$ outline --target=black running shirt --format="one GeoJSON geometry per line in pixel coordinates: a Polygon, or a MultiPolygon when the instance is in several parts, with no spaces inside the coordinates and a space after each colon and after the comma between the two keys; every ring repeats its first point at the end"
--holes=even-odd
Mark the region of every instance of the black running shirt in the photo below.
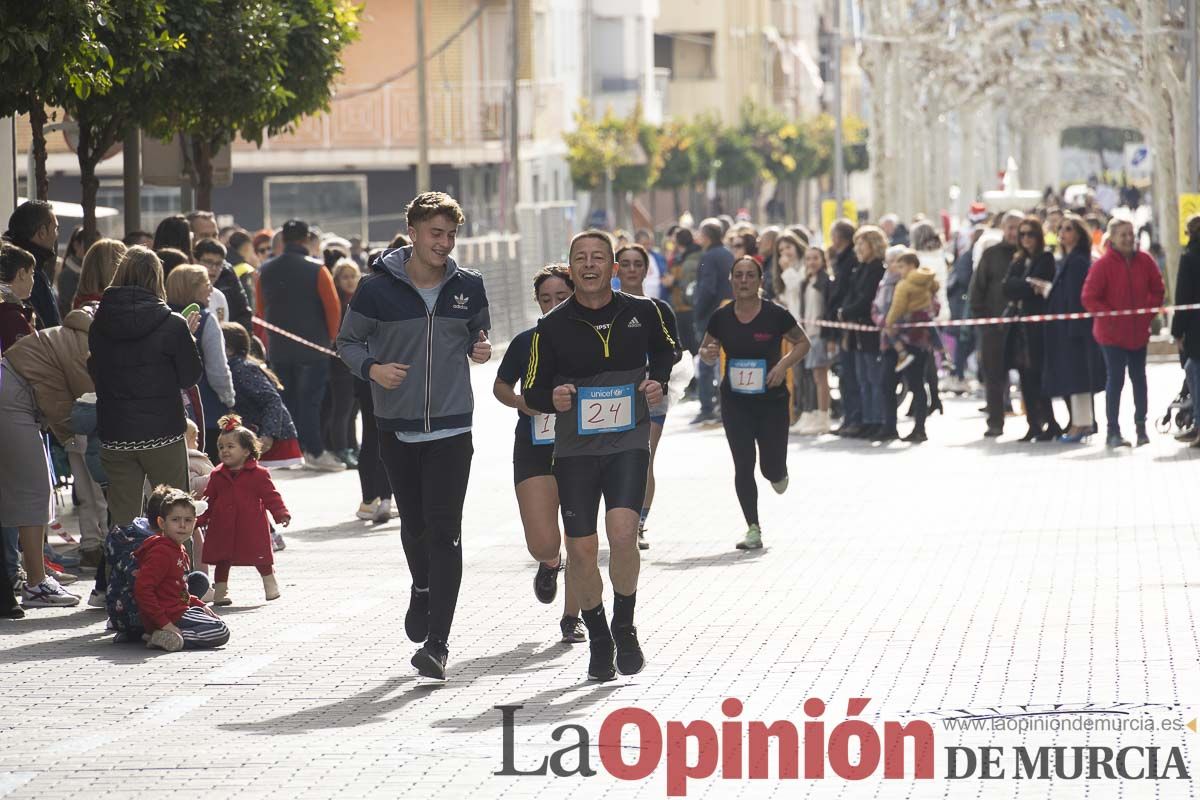
{"type": "Polygon", "coordinates": [[[760,312],[748,323],[739,322],[734,312],[734,302],[719,308],[711,317],[706,332],[720,342],[725,355],[724,373],[721,389],[736,396],[772,398],[787,395],[786,383],[774,388],[765,387],[766,375],[782,358],[781,345],[785,335],[798,325],[795,319],[785,308],[761,299],[760,312]]]}

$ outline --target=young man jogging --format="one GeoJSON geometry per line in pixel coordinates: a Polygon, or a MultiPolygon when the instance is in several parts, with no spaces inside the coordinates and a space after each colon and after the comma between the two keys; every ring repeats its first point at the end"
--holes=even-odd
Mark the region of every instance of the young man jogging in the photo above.
{"type": "Polygon", "coordinates": [[[406,210],[412,245],[386,251],[372,263],[372,274],[361,282],[345,316],[337,341],[338,353],[354,374],[370,382],[383,459],[400,513],[402,542],[413,582],[405,629],[411,641],[425,643],[411,661],[422,676],[444,680],[450,630],[462,577],[461,519],[473,453],[471,430],[473,403],[468,360],[482,364],[491,357],[489,306],[480,273],[459,267],[450,256],[463,215],[458,202],[442,192],[426,192],[416,197],[406,210]]]}
{"type": "Polygon", "coordinates": [[[612,680],[617,670],[626,675],[639,673],[645,664],[633,622],[640,560],[636,534],[645,494],[650,440],[650,408],[661,404],[676,350],[661,313],[652,301],[611,290],[616,259],[611,238],[602,231],[586,231],[573,237],[569,252],[574,295],[539,320],[531,345],[530,359],[522,394],[529,408],[556,415],[553,471],[557,482],[568,553],[568,583],[575,587],[590,641],[589,680],[612,680]],[[605,524],[610,546],[610,577],[615,595],[611,633],[602,602],[603,583],[598,566],[597,516],[602,495],[606,506],[605,524]]]}

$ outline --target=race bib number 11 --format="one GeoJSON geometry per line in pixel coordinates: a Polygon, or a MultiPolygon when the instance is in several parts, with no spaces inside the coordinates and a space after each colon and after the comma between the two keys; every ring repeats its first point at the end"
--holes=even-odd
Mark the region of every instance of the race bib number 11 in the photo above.
{"type": "Polygon", "coordinates": [[[763,394],[766,390],[766,359],[729,359],[728,364],[729,386],[734,393],[751,394],[763,394]]]}
{"type": "Polygon", "coordinates": [[[580,435],[592,435],[627,431],[635,428],[636,422],[634,413],[635,389],[633,385],[597,387],[578,387],[578,431],[580,435]]]}
{"type": "Polygon", "coordinates": [[[531,432],[532,441],[534,445],[552,445],[555,440],[555,428],[556,414],[539,414],[530,418],[531,432]]]}

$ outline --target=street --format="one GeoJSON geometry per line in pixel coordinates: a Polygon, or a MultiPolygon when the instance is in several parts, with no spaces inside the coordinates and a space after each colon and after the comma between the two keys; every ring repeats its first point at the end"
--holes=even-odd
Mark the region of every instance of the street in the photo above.
{"type": "MultiPolygon", "coordinates": [[[[659,722],[726,721],[725,698],[745,703],[739,720],[808,722],[804,700],[824,700],[825,737],[846,717],[849,698],[871,698],[859,717],[882,732],[885,721],[927,720],[936,735],[935,780],[885,780],[882,765],[861,783],[844,780],[826,763],[824,779],[778,780],[777,755],[770,755],[770,779],[692,778],[684,783],[687,797],[1196,797],[1196,733],[963,733],[944,729],[940,717],[1022,714],[1021,707],[1144,714],[1185,722],[1194,718],[1200,667],[1193,596],[1197,586],[1196,480],[1200,453],[1157,434],[1147,448],[1111,452],[1098,435],[1088,445],[1020,444],[1025,419],[1010,416],[1000,441],[985,440],[979,399],[945,396],[946,414],[929,420],[929,443],[916,446],[791,436],[789,491],[779,498],[759,480],[764,550],[748,554],[732,548],[745,529],[733,491],[730,458],[720,426],[688,428],[695,403],[673,408],[657,461],[658,493],[647,527],[651,549],[643,553],[637,620],[648,662],[645,672],[604,684],[586,683],[587,646],[559,644],[560,606],[537,603],[511,483],[513,413],[490,396],[497,359],[475,369],[475,458],[464,523],[465,572],[444,685],[415,677],[402,624],[410,587],[396,521],[375,527],[352,518],[360,497],[355,473],[278,472],[275,477],[294,518],[276,562],[283,598],[267,605],[253,569],[235,568],[230,580],[232,640],[221,650],[170,654],[111,643],[99,609],[33,609],[25,620],[0,624],[0,797],[162,797],[169,792],[211,797],[667,797],[669,736],[655,771],[643,780],[616,780],[596,749],[605,717],[623,707],[644,708],[659,722]],[[1005,754],[1006,780],[946,780],[946,746],[1160,745],[1159,772],[1176,746],[1193,780],[1012,780],[1013,757],[1005,754]],[[555,730],[570,723],[586,730],[591,777],[495,775],[534,770],[557,749],[572,748],[557,764],[576,769],[580,729],[555,730]],[[514,746],[507,771],[500,705],[514,706],[514,746]]],[[[1159,418],[1182,380],[1176,364],[1150,366],[1150,416],[1159,418]]],[[[636,727],[627,727],[620,754],[629,765],[640,759],[636,727]]],[[[1123,406],[1132,428],[1129,388],[1123,406]]]]}

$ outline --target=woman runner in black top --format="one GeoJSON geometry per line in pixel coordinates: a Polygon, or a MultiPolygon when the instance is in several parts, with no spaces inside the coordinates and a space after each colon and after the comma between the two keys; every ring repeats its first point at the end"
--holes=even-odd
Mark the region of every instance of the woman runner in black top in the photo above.
{"type": "MultiPolygon", "coordinates": [[[[535,328],[530,328],[513,338],[500,365],[493,389],[494,396],[505,405],[518,410],[513,457],[515,490],[529,554],[539,562],[534,582],[535,595],[541,603],[552,604],[557,593],[557,576],[564,568],[561,552],[558,487],[552,470],[555,418],[553,414],[542,414],[529,408],[514,388],[525,376],[530,358],[530,349],[535,328]]],[[[533,285],[535,298],[543,315],[568,298],[575,288],[567,264],[550,264],[535,274],[533,285]]],[[[584,627],[579,616],[579,605],[568,588],[565,594],[564,612],[560,625],[563,643],[585,642],[584,627]]]]}
{"type": "Polygon", "coordinates": [[[748,527],[744,540],[736,545],[737,549],[750,550],[762,548],[757,502],[758,496],[754,473],[757,447],[762,474],[781,495],[788,486],[786,459],[789,423],[788,395],[785,383],[788,370],[805,357],[811,344],[789,311],[761,298],[763,275],[761,265],[752,256],[735,260],[731,273],[734,302],[717,309],[710,320],[700,354],[707,363],[715,364],[724,349],[726,364],[720,387],[722,420],[735,468],[735,490],[748,527]],[[786,338],[793,346],[787,356],[781,357],[781,343],[786,338]]]}
{"type": "MultiPolygon", "coordinates": [[[[645,296],[643,285],[648,271],[649,255],[643,246],[635,244],[622,247],[616,251],[617,275],[622,292],[636,296],[645,296]]],[[[651,508],[655,492],[654,462],[657,448],[663,432],[669,402],[665,395],[662,404],[650,409],[650,459],[644,499],[640,513],[638,533],[638,548],[644,550],[650,546],[645,537],[645,523],[651,508]]],[[[681,360],[682,355],[676,315],[669,305],[660,298],[651,298],[658,308],[668,332],[675,343],[675,364],[681,360]]]]}

